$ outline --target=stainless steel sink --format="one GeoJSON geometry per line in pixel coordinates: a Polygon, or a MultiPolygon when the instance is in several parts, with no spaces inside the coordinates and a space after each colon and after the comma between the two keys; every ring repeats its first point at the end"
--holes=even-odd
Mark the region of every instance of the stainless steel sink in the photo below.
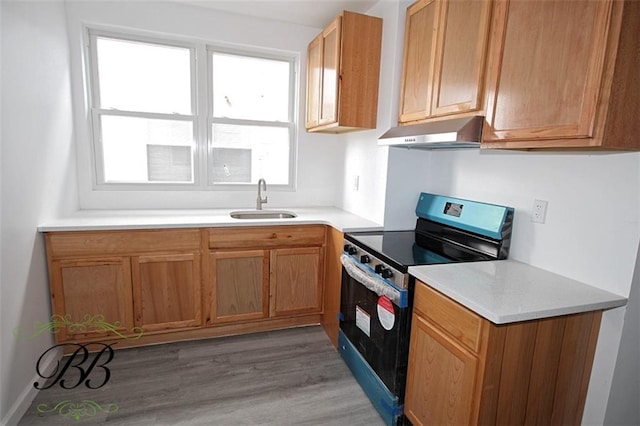
{"type": "Polygon", "coordinates": [[[275,210],[245,210],[241,211],[234,211],[230,213],[230,216],[235,219],[288,219],[298,217],[295,213],[289,211],[275,210]]]}

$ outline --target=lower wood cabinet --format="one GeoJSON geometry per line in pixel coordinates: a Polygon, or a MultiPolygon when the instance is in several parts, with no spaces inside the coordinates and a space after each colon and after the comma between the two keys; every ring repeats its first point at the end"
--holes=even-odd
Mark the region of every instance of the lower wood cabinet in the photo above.
{"type": "Polygon", "coordinates": [[[298,248],[273,250],[271,254],[271,286],[272,290],[271,316],[283,316],[310,313],[317,313],[322,312],[323,291],[322,278],[323,264],[322,247],[312,247],[310,248],[298,248]]]}
{"type": "Polygon", "coordinates": [[[209,230],[209,258],[208,277],[205,281],[205,287],[209,289],[209,316],[211,324],[230,323],[322,313],[323,307],[323,290],[325,230],[323,226],[281,226],[276,227],[234,228],[218,228],[209,230]]]}
{"type": "Polygon", "coordinates": [[[478,357],[421,317],[416,315],[412,324],[411,348],[412,352],[411,373],[409,380],[405,411],[414,424],[437,425],[451,424],[460,425],[470,424],[476,371],[478,363],[478,357]]]}
{"type": "Polygon", "coordinates": [[[580,425],[601,317],[600,311],[501,325],[491,323],[422,283],[417,281],[411,334],[405,408],[405,413],[414,425],[471,425],[480,424],[503,425],[527,424],[538,425],[580,425]]]}
{"type": "Polygon", "coordinates": [[[131,271],[130,262],[126,256],[100,259],[68,259],[51,261],[49,269],[52,301],[52,309],[57,341],[62,342],[75,339],[100,338],[109,335],[108,329],[99,325],[107,323],[112,324],[118,333],[127,334],[134,328],[131,271]]]}
{"type": "Polygon", "coordinates": [[[106,231],[88,232],[56,232],[46,234],[47,253],[50,269],[50,282],[53,319],[56,330],[56,341],[60,343],[71,341],[101,341],[105,339],[136,339],[142,334],[199,326],[202,322],[201,294],[200,231],[196,229],[174,230],[157,230],[106,231]]]}
{"type": "Polygon", "coordinates": [[[135,324],[144,331],[152,331],[175,328],[192,327],[201,325],[202,319],[200,285],[200,253],[185,253],[183,254],[133,256],[131,260],[132,266],[135,324]]]}
{"type": "Polygon", "coordinates": [[[225,251],[213,252],[209,254],[209,280],[208,284],[212,290],[210,305],[212,323],[234,322],[267,318],[269,314],[269,250],[241,250],[239,251],[225,251]]]}
{"type": "Polygon", "coordinates": [[[323,225],[111,231],[52,232],[45,235],[50,275],[51,302],[57,343],[72,342],[119,341],[119,347],[255,331],[321,322],[323,309],[325,230],[323,225]]]}

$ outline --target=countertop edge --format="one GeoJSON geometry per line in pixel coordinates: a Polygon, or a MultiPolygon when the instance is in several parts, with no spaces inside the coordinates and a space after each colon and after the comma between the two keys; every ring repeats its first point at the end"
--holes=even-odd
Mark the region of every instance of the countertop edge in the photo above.
{"type": "Polygon", "coordinates": [[[383,229],[382,225],[343,210],[336,208],[286,208],[299,213],[298,217],[290,219],[235,219],[228,216],[230,212],[239,209],[218,209],[200,213],[196,215],[176,213],[172,215],[169,211],[150,211],[147,216],[141,211],[131,211],[111,210],[97,211],[93,210],[77,212],[69,217],[48,221],[37,226],[37,231],[42,233],[53,232],[101,231],[120,230],[173,229],[229,227],[276,226],[299,225],[325,225],[330,226],[344,233],[349,232],[378,231],[383,229]],[[208,216],[208,221],[202,218],[208,216]]]}
{"type": "MultiPolygon", "coordinates": [[[[511,260],[499,260],[501,261],[480,262],[488,265],[497,262],[501,262],[500,267],[504,268],[515,267],[521,270],[524,268],[553,277],[561,282],[565,282],[573,287],[572,291],[584,290],[593,293],[589,300],[580,302],[567,296],[566,301],[559,303],[557,299],[544,294],[544,287],[538,293],[534,290],[522,297],[529,302],[532,298],[541,302],[531,303],[532,307],[521,312],[502,305],[496,300],[490,300],[499,308],[493,309],[486,304],[478,303],[470,292],[465,293],[454,285],[450,285],[440,278],[434,279],[429,276],[429,269],[435,277],[440,266],[452,270],[451,268],[469,268],[470,264],[466,263],[439,265],[429,265],[428,269],[420,266],[410,267],[409,272],[412,276],[439,292],[493,323],[498,325],[531,320],[581,313],[590,311],[611,309],[623,306],[628,302],[627,298],[575,280],[534,266],[511,260]],[[545,303],[545,298],[551,302],[545,303]]],[[[519,284],[515,283],[514,288],[519,284]]]]}
{"type": "Polygon", "coordinates": [[[575,314],[599,310],[605,310],[620,307],[626,305],[627,301],[626,297],[621,299],[599,302],[588,304],[577,305],[561,309],[551,309],[544,311],[539,311],[530,316],[514,315],[508,315],[497,317],[495,323],[498,324],[504,324],[523,321],[575,314]]]}
{"type": "MultiPolygon", "coordinates": [[[[623,298],[583,304],[578,304],[570,306],[555,308],[539,309],[535,311],[502,315],[498,315],[463,299],[450,296],[449,297],[493,323],[498,325],[561,316],[587,312],[592,311],[610,309],[623,306],[627,303],[627,299],[623,298]]],[[[433,288],[445,294],[445,292],[434,286],[433,288]]]]}

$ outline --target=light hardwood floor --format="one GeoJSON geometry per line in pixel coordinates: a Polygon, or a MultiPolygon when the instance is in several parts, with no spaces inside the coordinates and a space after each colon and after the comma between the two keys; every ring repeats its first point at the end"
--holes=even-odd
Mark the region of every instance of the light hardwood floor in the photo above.
{"type": "MultiPolygon", "coordinates": [[[[118,350],[109,364],[111,378],[103,387],[93,390],[81,385],[74,389],[63,389],[58,385],[40,392],[19,425],[83,425],[92,424],[135,425],[356,425],[378,426],[383,422],[320,327],[313,326],[247,335],[118,350]],[[104,407],[111,403],[117,404],[118,410],[112,413],[99,412],[93,417],[83,416],[76,420],[72,412],[66,411],[67,417],[57,412],[39,413],[36,407],[46,402],[51,409],[61,401],[95,400],[104,407]]],[[[93,384],[100,384],[105,377],[91,373],[93,384]]],[[[68,383],[73,384],[78,380],[70,377],[68,383]]]]}

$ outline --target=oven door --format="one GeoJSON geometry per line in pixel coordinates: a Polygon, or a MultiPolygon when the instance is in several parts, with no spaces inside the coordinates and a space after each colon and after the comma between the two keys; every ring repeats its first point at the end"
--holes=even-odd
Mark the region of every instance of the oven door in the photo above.
{"type": "MultiPolygon", "coordinates": [[[[348,342],[340,345],[341,353],[360,382],[355,370],[370,370],[384,385],[388,391],[396,400],[393,410],[401,412],[406,380],[410,327],[410,318],[409,293],[407,289],[399,289],[365,267],[361,267],[357,262],[347,255],[343,255],[342,282],[341,291],[340,338],[348,342]],[[348,354],[349,350],[356,351],[358,355],[348,354]],[[359,359],[367,365],[360,365],[359,359]]],[[[360,383],[374,403],[372,395],[367,390],[367,385],[360,383]]]]}

